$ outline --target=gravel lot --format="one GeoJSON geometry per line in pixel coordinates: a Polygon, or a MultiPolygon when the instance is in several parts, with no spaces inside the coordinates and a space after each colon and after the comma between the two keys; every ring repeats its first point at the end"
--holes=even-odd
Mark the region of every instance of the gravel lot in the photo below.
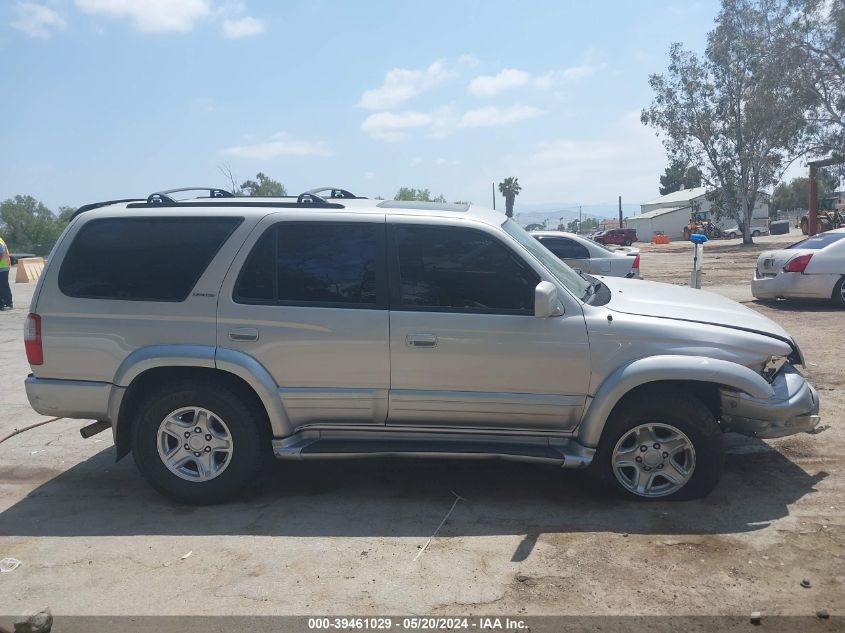
{"type": "MultiPolygon", "coordinates": [[[[0,574],[0,614],[16,614],[49,605],[58,614],[633,614],[813,615],[819,608],[841,615],[845,604],[845,370],[841,367],[845,339],[845,313],[823,303],[758,304],[751,299],[749,279],[759,250],[798,238],[794,235],[760,238],[754,247],[742,247],[737,240],[710,243],[706,248],[705,288],[739,300],[777,321],[795,335],[808,361],[807,374],[822,396],[823,434],[796,436],[766,443],[732,435],[723,482],[707,500],[683,503],[633,503],[595,495],[579,473],[507,462],[379,461],[278,464],[249,499],[214,508],[183,507],[165,501],[144,484],[130,458],[115,464],[110,433],[81,440],[78,421],[61,420],[0,444],[0,558],[11,556],[24,562],[15,572],[0,574]],[[418,559],[417,554],[454,502],[453,492],[463,497],[438,535],[418,559]]],[[[0,314],[0,436],[41,419],[27,404],[22,382],[28,371],[20,332],[33,286],[13,284],[16,310],[0,314]]],[[[644,277],[674,283],[687,283],[692,256],[689,243],[641,246],[644,277]]]]}

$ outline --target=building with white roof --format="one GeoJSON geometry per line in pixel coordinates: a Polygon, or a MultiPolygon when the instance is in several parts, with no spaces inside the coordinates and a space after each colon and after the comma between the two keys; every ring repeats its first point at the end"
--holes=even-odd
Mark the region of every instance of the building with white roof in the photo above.
{"type": "MultiPolygon", "coordinates": [[[[683,189],[660,197],[641,205],[641,213],[625,219],[626,227],[636,229],[638,238],[642,241],[650,241],[655,233],[663,233],[671,239],[682,239],[684,228],[690,220],[693,209],[708,220],[712,204],[707,198],[707,194],[711,189],[707,187],[697,187],[689,189],[683,189]]],[[[761,192],[754,209],[752,226],[767,226],[769,214],[769,196],[761,192]]],[[[719,224],[725,228],[736,223],[724,217],[719,224]]]]}

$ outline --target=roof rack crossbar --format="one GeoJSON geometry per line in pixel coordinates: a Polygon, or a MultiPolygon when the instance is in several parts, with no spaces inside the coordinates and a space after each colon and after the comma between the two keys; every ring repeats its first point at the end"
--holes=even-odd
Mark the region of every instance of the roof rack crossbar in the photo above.
{"type": "Polygon", "coordinates": [[[182,188],[177,188],[155,192],[149,196],[146,201],[150,204],[174,204],[179,202],[169,194],[192,191],[208,191],[208,197],[215,198],[227,198],[234,197],[233,193],[224,189],[212,187],[186,187],[182,188]]]}
{"type": "Polygon", "coordinates": [[[342,204],[330,202],[324,200],[320,201],[288,202],[281,202],[266,200],[250,200],[250,197],[237,197],[231,201],[209,204],[205,202],[195,200],[167,202],[150,202],[142,199],[133,201],[126,206],[130,209],[146,209],[169,208],[173,209],[192,208],[252,207],[285,208],[307,208],[340,209],[345,208],[342,204]]]}
{"type": "Polygon", "coordinates": [[[320,196],[323,198],[329,198],[333,199],[337,198],[356,199],[362,198],[364,197],[358,196],[347,190],[337,187],[320,187],[306,191],[305,194],[318,195],[322,194],[324,192],[331,192],[328,196],[320,196]]]}

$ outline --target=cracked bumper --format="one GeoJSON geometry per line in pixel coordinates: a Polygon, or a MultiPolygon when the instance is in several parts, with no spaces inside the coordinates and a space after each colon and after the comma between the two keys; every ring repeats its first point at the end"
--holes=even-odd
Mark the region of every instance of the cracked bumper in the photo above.
{"type": "Polygon", "coordinates": [[[763,439],[777,438],[802,432],[812,432],[819,423],[819,399],[816,391],[792,365],[787,365],[777,376],[772,384],[773,395],[765,399],[757,399],[740,392],[726,389],[720,389],[722,422],[726,430],[763,439]]]}

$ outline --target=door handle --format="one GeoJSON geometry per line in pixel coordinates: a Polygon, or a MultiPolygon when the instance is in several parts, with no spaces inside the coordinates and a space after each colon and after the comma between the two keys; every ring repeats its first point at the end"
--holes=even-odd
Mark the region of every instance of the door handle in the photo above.
{"type": "Polygon", "coordinates": [[[259,337],[259,332],[257,328],[247,327],[240,327],[238,328],[231,328],[228,333],[229,338],[233,341],[237,341],[241,342],[248,341],[257,341],[259,337]]]}
{"type": "Polygon", "coordinates": [[[433,334],[408,334],[406,337],[406,343],[409,347],[424,348],[433,348],[437,346],[438,340],[437,336],[433,334]]]}

